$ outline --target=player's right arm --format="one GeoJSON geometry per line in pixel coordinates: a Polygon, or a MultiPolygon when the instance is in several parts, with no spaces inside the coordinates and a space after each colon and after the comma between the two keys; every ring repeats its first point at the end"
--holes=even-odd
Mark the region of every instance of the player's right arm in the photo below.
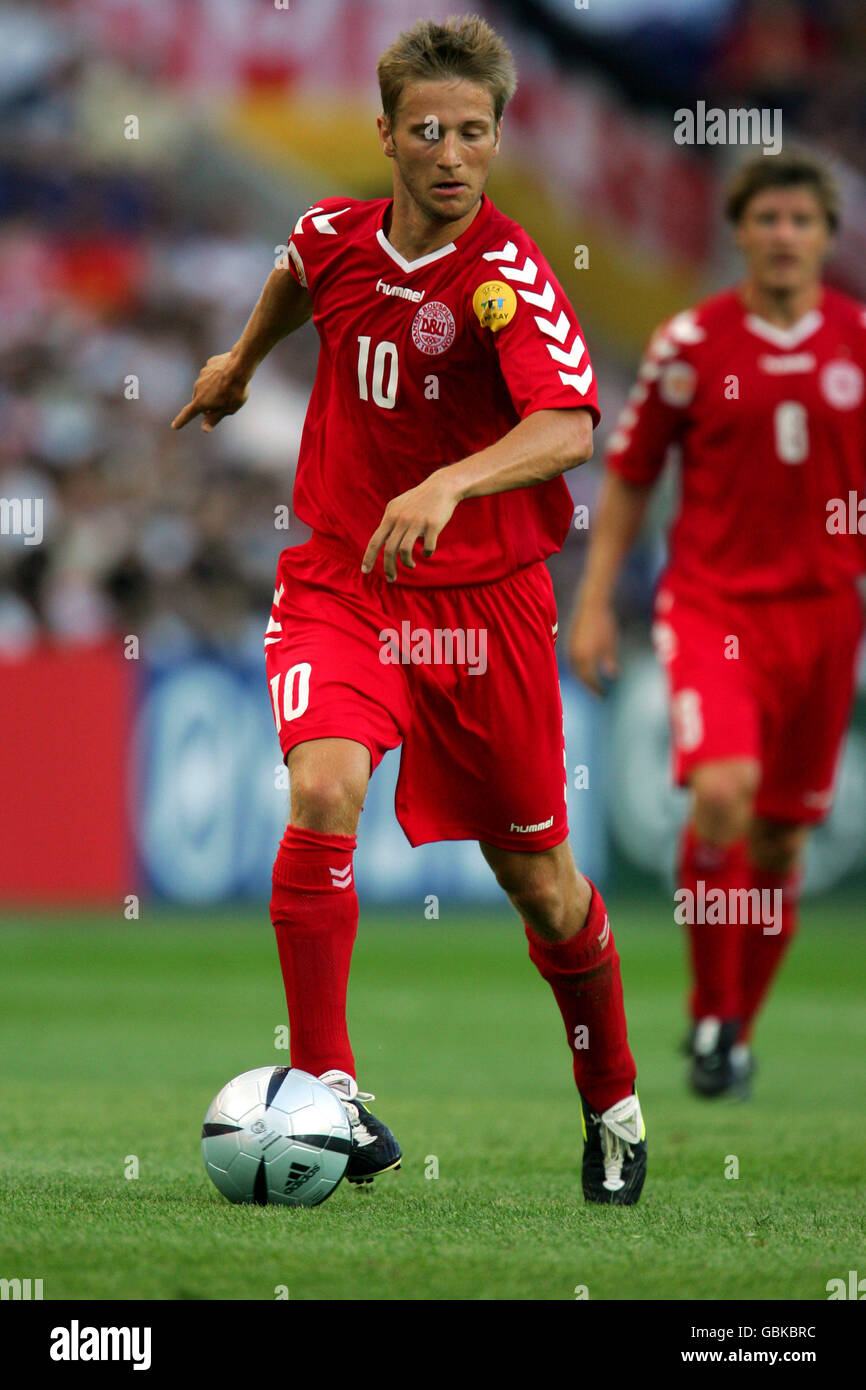
{"type": "Polygon", "coordinates": [[[597,506],[597,514],[568,641],[568,654],[576,673],[589,688],[600,694],[604,693],[604,680],[615,678],[619,673],[617,657],[618,638],[613,598],[622,564],[643,522],[653,484],[633,485],[608,469],[603,481],[597,506]]]}
{"type": "Polygon", "coordinates": [[[605,682],[618,676],[617,637],[614,596],[622,565],[643,524],[652,489],[664,463],[667,451],[682,430],[686,409],[691,403],[696,379],[694,367],[684,357],[680,331],[686,341],[694,341],[694,327],[681,316],[653,336],[639,370],[637,382],[607,447],[605,476],[600,493],[586,563],[568,639],[568,657],[581,680],[596,693],[604,694],[605,682]]]}
{"type": "Polygon", "coordinates": [[[259,364],[278,342],[304,324],[313,312],[311,295],[288,268],[271,271],[260,297],[239,340],[228,352],[209,358],[198,377],[191,400],[172,422],[172,428],[179,429],[198,415],[203,415],[202,430],[209,432],[225,416],[235,413],[247,400],[250,381],[259,364]]]}

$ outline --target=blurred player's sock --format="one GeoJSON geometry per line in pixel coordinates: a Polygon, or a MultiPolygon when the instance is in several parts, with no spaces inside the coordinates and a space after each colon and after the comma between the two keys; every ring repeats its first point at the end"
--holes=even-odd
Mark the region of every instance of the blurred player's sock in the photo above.
{"type": "Polygon", "coordinates": [[[637,1069],[628,1045],[619,961],[602,896],[591,883],[593,894],[585,926],[569,941],[552,943],[541,938],[524,922],[530,957],[544,979],[551,985],[563,1019],[567,1038],[572,1051],[575,1081],[581,1095],[597,1113],[602,1113],[632,1094],[637,1069]]]}
{"type": "Polygon", "coordinates": [[[771,924],[765,920],[769,914],[765,911],[763,924],[749,925],[744,932],[741,969],[741,1026],[737,1041],[749,1041],[754,1020],[796,931],[802,874],[800,869],[783,874],[753,867],[752,886],[762,892],[762,905],[771,905],[776,914],[771,924]],[[781,928],[776,932],[765,932],[764,927],[769,925],[781,928]]]}
{"type": "Polygon", "coordinates": [[[743,928],[737,921],[729,922],[730,889],[749,889],[751,872],[746,858],[745,839],[724,848],[702,841],[691,826],[686,825],[681,842],[678,887],[691,893],[692,897],[683,901],[694,905],[695,911],[687,925],[693,985],[690,1002],[691,1016],[695,1022],[710,1017],[723,1021],[740,1020],[742,1011],[741,984],[741,960],[743,928]],[[698,920],[702,916],[716,916],[712,905],[723,901],[717,897],[708,898],[715,889],[724,892],[721,922],[698,920]]]}
{"type": "Polygon", "coordinates": [[[289,825],[280,844],[273,870],[271,918],[275,930],[289,1013],[291,1064],[317,1076],[333,1068],[355,1076],[355,1065],[346,1027],[346,999],[351,955],[357,931],[359,910],[352,869],[352,857],[356,844],[355,836],[327,835],[289,825]]]}

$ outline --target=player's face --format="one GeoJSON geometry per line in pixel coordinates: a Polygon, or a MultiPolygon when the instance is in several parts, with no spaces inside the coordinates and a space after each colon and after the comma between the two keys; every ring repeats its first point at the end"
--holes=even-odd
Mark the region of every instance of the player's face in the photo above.
{"type": "Polygon", "coordinates": [[[822,264],[829,250],[831,236],[821,204],[813,191],[804,187],[767,189],[751,198],[744,209],[735,239],[746,257],[750,278],[764,290],[771,293],[797,292],[820,278],[822,264]]]}
{"type": "Polygon", "coordinates": [[[384,152],[395,161],[395,177],[430,221],[458,221],[472,211],[481,196],[499,145],[500,126],[496,126],[490,93],[484,86],[465,80],[421,82],[407,86],[401,94],[397,111],[391,127],[380,116],[379,127],[384,152]]]}

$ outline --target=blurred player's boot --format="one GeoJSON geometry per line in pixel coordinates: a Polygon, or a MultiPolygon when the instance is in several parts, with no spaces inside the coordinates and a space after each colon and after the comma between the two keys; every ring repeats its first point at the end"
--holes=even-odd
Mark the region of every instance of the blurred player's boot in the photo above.
{"type": "Polygon", "coordinates": [[[735,1065],[739,1066],[743,1083],[747,1082],[746,1067],[741,1054],[737,1053],[737,1063],[732,1065],[731,1056],[740,1026],[737,1020],[723,1022],[717,1018],[707,1017],[697,1023],[692,1037],[689,1082],[692,1090],[705,1097],[718,1096],[732,1091],[737,1080],[735,1065]]]}
{"type": "Polygon", "coordinates": [[[747,1043],[739,1042],[732,1046],[729,1057],[729,1061],[731,1076],[731,1092],[742,1100],[748,1100],[752,1094],[752,1081],[757,1065],[750,1047],[747,1043]]]}
{"type": "Polygon", "coordinates": [[[581,1097],[584,1144],[582,1179],[585,1201],[602,1204],[633,1205],[638,1201],[645,1181],[647,1157],[646,1130],[636,1092],[599,1114],[581,1097]]]}
{"type": "MultiPolygon", "coordinates": [[[[729,1054],[729,1085],[726,1089],[743,1101],[752,1097],[752,1079],[757,1069],[756,1060],[748,1043],[740,1041],[733,1044],[729,1054]]],[[[692,1058],[699,1025],[695,1022],[681,1040],[678,1050],[685,1057],[692,1058]]]]}
{"type": "Polygon", "coordinates": [[[375,1100],[375,1095],[359,1091],[355,1080],[347,1072],[331,1069],[318,1078],[333,1091],[341,1101],[351,1124],[353,1146],[345,1176],[350,1183],[359,1184],[372,1183],[374,1178],[384,1172],[401,1166],[402,1152],[392,1132],[360,1102],[375,1100]]]}

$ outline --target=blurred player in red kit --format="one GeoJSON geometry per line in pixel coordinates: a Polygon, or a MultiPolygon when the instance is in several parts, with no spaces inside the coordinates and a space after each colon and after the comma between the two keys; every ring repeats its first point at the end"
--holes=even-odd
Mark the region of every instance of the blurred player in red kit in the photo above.
{"type": "Polygon", "coordinates": [[[681,449],[681,494],[666,567],[656,592],[653,639],[668,676],[675,780],[691,790],[690,811],[681,846],[677,900],[688,927],[692,976],[690,1083],[700,1095],[748,1094],[754,1064],[749,1043],[754,1019],[795,931],[802,859],[808,828],[829,813],[837,760],[851,709],[862,620],[856,580],[863,568],[864,542],[851,518],[851,498],[862,499],[866,458],[866,317],[863,306],[821,284],[822,267],[838,223],[837,190],[824,167],[805,153],[754,158],[737,173],[729,189],[727,211],[746,262],[746,281],[673,318],[653,335],[623,416],[610,441],[598,513],[569,640],[569,654],[581,678],[596,691],[617,672],[613,591],[621,563],[641,524],[651,490],[672,443],[681,449]]]}
{"type": "Polygon", "coordinates": [[[558,620],[545,558],[562,546],[574,513],[563,473],[590,458],[598,408],[593,372],[575,313],[535,242],[484,195],[515,77],[510,51],[488,25],[476,16],[443,24],[420,22],[398,37],[377,65],[384,112],[378,123],[383,154],[393,161],[393,199],[324,198],[297,218],[284,266],[272,272],[243,335],[232,350],[208,361],[175,427],[201,414],[207,430],[243,404],[254,368],[278,341],[312,317],[320,339],[319,364],[302,437],[294,495],[295,512],[314,530],[311,541],[283,552],[264,646],[276,729],[290,771],[291,817],[274,866],[271,908],[288,1003],[292,1064],[322,1078],[342,1098],[354,1128],[348,1180],[363,1183],[400,1163],[400,1146],[359,1093],[345,1015],[350,958],[359,920],[351,857],[369,778],[387,750],[402,745],[395,810],[410,843],[474,838],[524,923],[531,959],[553,990],[569,1039],[584,1128],[583,1189],[586,1201],[632,1205],[641,1194],[647,1147],[626,1028],[618,957],[601,894],[576,870],[567,840],[562,714],[554,645],[558,620]]]}

